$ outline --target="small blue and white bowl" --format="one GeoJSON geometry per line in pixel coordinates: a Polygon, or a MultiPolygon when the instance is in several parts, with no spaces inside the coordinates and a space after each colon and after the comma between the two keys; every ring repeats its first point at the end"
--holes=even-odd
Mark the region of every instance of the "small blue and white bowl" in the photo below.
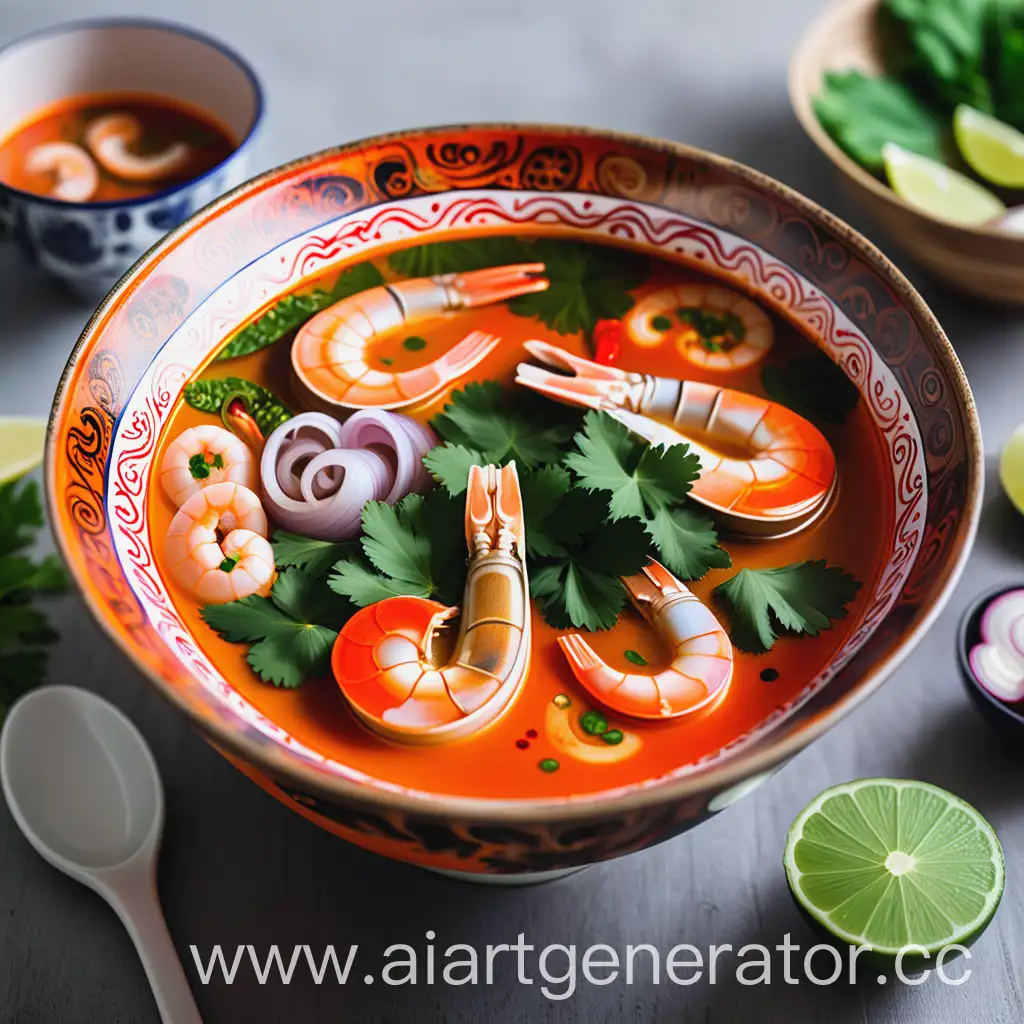
{"type": "Polygon", "coordinates": [[[215,40],[183,27],[154,20],[112,19],[66,24],[40,31],[0,49],[0,139],[6,138],[42,108],[75,95],[113,93],[147,94],[176,100],[212,115],[238,143],[229,158],[193,180],[140,197],[122,200],[75,203],[29,193],[0,182],[0,236],[11,236],[25,256],[90,299],[98,300],[142,254],[166,233],[214,198],[244,181],[263,106],[262,90],[252,69],[242,58],[215,40]]]}

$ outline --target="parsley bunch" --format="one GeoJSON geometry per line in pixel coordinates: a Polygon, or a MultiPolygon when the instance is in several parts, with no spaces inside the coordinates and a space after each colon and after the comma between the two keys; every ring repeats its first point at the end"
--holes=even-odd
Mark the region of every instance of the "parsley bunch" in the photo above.
{"type": "Polygon", "coordinates": [[[58,638],[45,615],[35,604],[36,597],[60,592],[66,587],[66,575],[58,557],[51,555],[37,560],[27,553],[35,542],[44,522],[38,484],[34,481],[12,481],[0,486],[0,720],[17,697],[43,681],[48,659],[47,647],[58,638]]]}

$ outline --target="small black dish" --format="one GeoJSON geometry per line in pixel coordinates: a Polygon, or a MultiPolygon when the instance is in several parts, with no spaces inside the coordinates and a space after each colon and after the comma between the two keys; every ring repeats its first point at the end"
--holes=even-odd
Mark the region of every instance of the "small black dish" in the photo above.
{"type": "Polygon", "coordinates": [[[987,691],[977,679],[970,664],[969,655],[973,647],[981,641],[980,625],[982,616],[991,602],[1006,593],[1024,588],[1024,584],[1005,584],[981,594],[969,605],[960,621],[957,638],[957,654],[962,677],[970,697],[983,716],[1008,739],[1018,744],[1024,739],[1024,700],[1013,705],[1000,700],[987,691]]]}

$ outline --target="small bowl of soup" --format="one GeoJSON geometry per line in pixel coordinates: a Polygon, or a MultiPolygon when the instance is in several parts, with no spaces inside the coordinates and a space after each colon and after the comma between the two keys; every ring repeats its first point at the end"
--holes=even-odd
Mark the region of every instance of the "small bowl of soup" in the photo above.
{"type": "Polygon", "coordinates": [[[219,42],[186,28],[150,20],[112,19],[60,25],[21,39],[0,50],[0,224],[28,258],[90,299],[99,299],[124,271],[163,235],[209,201],[245,180],[252,142],[262,114],[262,93],[254,72],[244,60],[219,42]]]}
{"type": "Polygon", "coordinates": [[[481,880],[501,875],[531,881],[652,846],[729,807],[873,692],[937,616],[966,558],[979,515],[982,474],[980,428],[964,374],[937,321],[901,273],[864,238],[804,197],[737,162],[669,142],[549,125],[477,125],[401,132],[321,152],[260,176],[174,230],[110,292],[80,339],[54,402],[47,459],[48,504],[61,549],[95,619],[164,697],[250,778],[290,808],[340,837],[391,857],[481,880]]]}

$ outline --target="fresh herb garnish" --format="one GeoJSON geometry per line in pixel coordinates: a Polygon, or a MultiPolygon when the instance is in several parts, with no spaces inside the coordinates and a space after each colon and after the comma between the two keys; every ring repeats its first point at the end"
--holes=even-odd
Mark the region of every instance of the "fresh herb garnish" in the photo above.
{"type": "Polygon", "coordinates": [[[277,529],[271,539],[277,567],[295,566],[314,576],[322,575],[338,560],[358,550],[358,542],[335,542],[316,539],[277,529]]]}
{"type": "Polygon", "coordinates": [[[368,502],[363,508],[361,550],[338,561],[328,582],[331,589],[363,607],[395,595],[411,595],[437,599],[449,605],[461,603],[466,571],[466,559],[463,522],[465,504],[438,487],[425,497],[412,493],[393,507],[381,502],[368,502]]]}
{"type": "Polygon", "coordinates": [[[869,77],[857,70],[824,73],[822,91],[813,101],[815,113],[823,127],[850,157],[869,170],[878,173],[883,170],[882,147],[888,142],[894,142],[908,150],[936,160],[943,159],[943,127],[940,118],[902,83],[887,76],[869,77]]]}
{"type": "Polygon", "coordinates": [[[624,650],[624,656],[626,660],[638,666],[644,666],[648,665],[648,660],[638,652],[631,649],[624,650]]]}
{"type": "Polygon", "coordinates": [[[183,392],[186,403],[201,412],[219,414],[226,398],[234,392],[243,395],[248,403],[250,412],[263,433],[267,435],[292,416],[290,411],[272,391],[247,379],[235,377],[196,380],[186,385],[183,392]]]}
{"type": "Polygon", "coordinates": [[[218,469],[223,469],[224,467],[223,457],[219,452],[213,456],[212,463],[213,468],[218,469]]]}
{"type": "Polygon", "coordinates": [[[742,320],[733,312],[725,311],[720,314],[697,307],[686,307],[676,311],[680,321],[688,324],[694,328],[702,345],[706,350],[717,352],[743,340],[747,331],[742,320]]]}
{"type": "Polygon", "coordinates": [[[428,469],[455,495],[465,490],[469,465],[504,464],[515,459],[520,470],[560,460],[579,420],[578,414],[521,389],[510,391],[495,380],[481,383],[470,383],[462,390],[452,392],[449,403],[430,423],[446,443],[428,454],[425,460],[428,469]]]}
{"type": "Polygon", "coordinates": [[[388,261],[394,271],[411,278],[426,277],[448,273],[467,272],[490,267],[534,261],[535,257],[531,253],[527,244],[512,237],[495,236],[431,243],[399,250],[389,256],[388,261]]]}
{"type": "Polygon", "coordinates": [[[599,735],[602,741],[610,745],[617,745],[623,741],[624,737],[623,733],[617,729],[611,729],[599,735]]]}
{"type": "Polygon", "coordinates": [[[997,3],[991,6],[986,29],[986,67],[988,72],[996,117],[1020,130],[1024,129],[1024,5],[1009,5],[997,3]]]}
{"type": "Polygon", "coordinates": [[[859,392],[841,368],[824,353],[818,351],[811,354],[796,357],[784,366],[773,364],[765,365],[761,373],[762,386],[770,398],[809,419],[838,424],[843,422],[859,401],[859,392]]]}
{"type": "Polygon", "coordinates": [[[406,350],[411,352],[420,351],[427,347],[427,341],[423,338],[419,336],[409,336],[403,340],[402,345],[406,350]]]}
{"type": "Polygon", "coordinates": [[[238,558],[232,557],[225,557],[220,564],[218,568],[223,572],[230,573],[238,564],[238,558]]]}
{"type": "Polygon", "coordinates": [[[240,331],[218,354],[217,360],[230,359],[250,354],[272,344],[322,310],[340,300],[383,283],[383,277],[372,263],[367,262],[348,268],[340,274],[334,286],[329,290],[317,288],[307,293],[288,295],[281,299],[255,321],[240,331]]]}
{"type": "Polygon", "coordinates": [[[773,569],[743,569],[712,592],[724,602],[730,612],[732,641],[738,649],[752,653],[763,653],[771,649],[780,633],[785,632],[815,636],[846,615],[848,606],[862,585],[853,576],[838,568],[828,566],[824,560],[796,563],[773,569]]]}
{"type": "Polygon", "coordinates": [[[208,478],[210,475],[210,467],[202,453],[196,453],[189,457],[188,465],[191,476],[195,479],[199,480],[208,478]]]}
{"type": "Polygon", "coordinates": [[[699,472],[699,459],[685,444],[653,448],[608,414],[600,411],[590,411],[585,417],[583,430],[575,436],[577,450],[566,457],[563,463],[578,476],[580,485],[590,490],[608,492],[610,518],[636,517],[643,522],[664,564],[673,572],[686,579],[700,578],[713,568],[726,568],[732,564],[728,553],[721,548],[711,518],[687,503],[687,495],[699,472]]]}
{"type": "Polygon", "coordinates": [[[52,555],[37,560],[24,552],[35,543],[44,522],[38,484],[33,481],[11,481],[0,486],[0,721],[17,698],[43,681],[48,661],[47,647],[58,638],[44,613],[35,606],[37,597],[61,592],[66,587],[66,576],[59,559],[52,555]]]}
{"type": "Polygon", "coordinates": [[[353,611],[351,604],[324,586],[323,580],[299,568],[284,568],[278,575],[269,598],[253,595],[230,603],[207,605],[200,611],[204,621],[230,643],[251,643],[247,658],[249,664],[263,681],[285,688],[296,688],[308,679],[323,675],[329,670],[330,653],[340,627],[353,611]]]}
{"type": "Polygon", "coordinates": [[[551,282],[546,290],[517,297],[509,301],[509,309],[518,315],[536,317],[547,326],[561,334],[573,334],[580,331],[590,333],[599,320],[621,318],[635,303],[629,292],[644,282],[649,273],[649,261],[645,256],[628,250],[615,249],[578,242],[541,238],[530,244],[530,258],[545,264],[544,276],[551,282]]]}
{"type": "Polygon", "coordinates": [[[597,736],[605,733],[608,729],[608,722],[605,716],[597,710],[589,710],[580,715],[579,723],[582,730],[588,734],[597,736]]]}

